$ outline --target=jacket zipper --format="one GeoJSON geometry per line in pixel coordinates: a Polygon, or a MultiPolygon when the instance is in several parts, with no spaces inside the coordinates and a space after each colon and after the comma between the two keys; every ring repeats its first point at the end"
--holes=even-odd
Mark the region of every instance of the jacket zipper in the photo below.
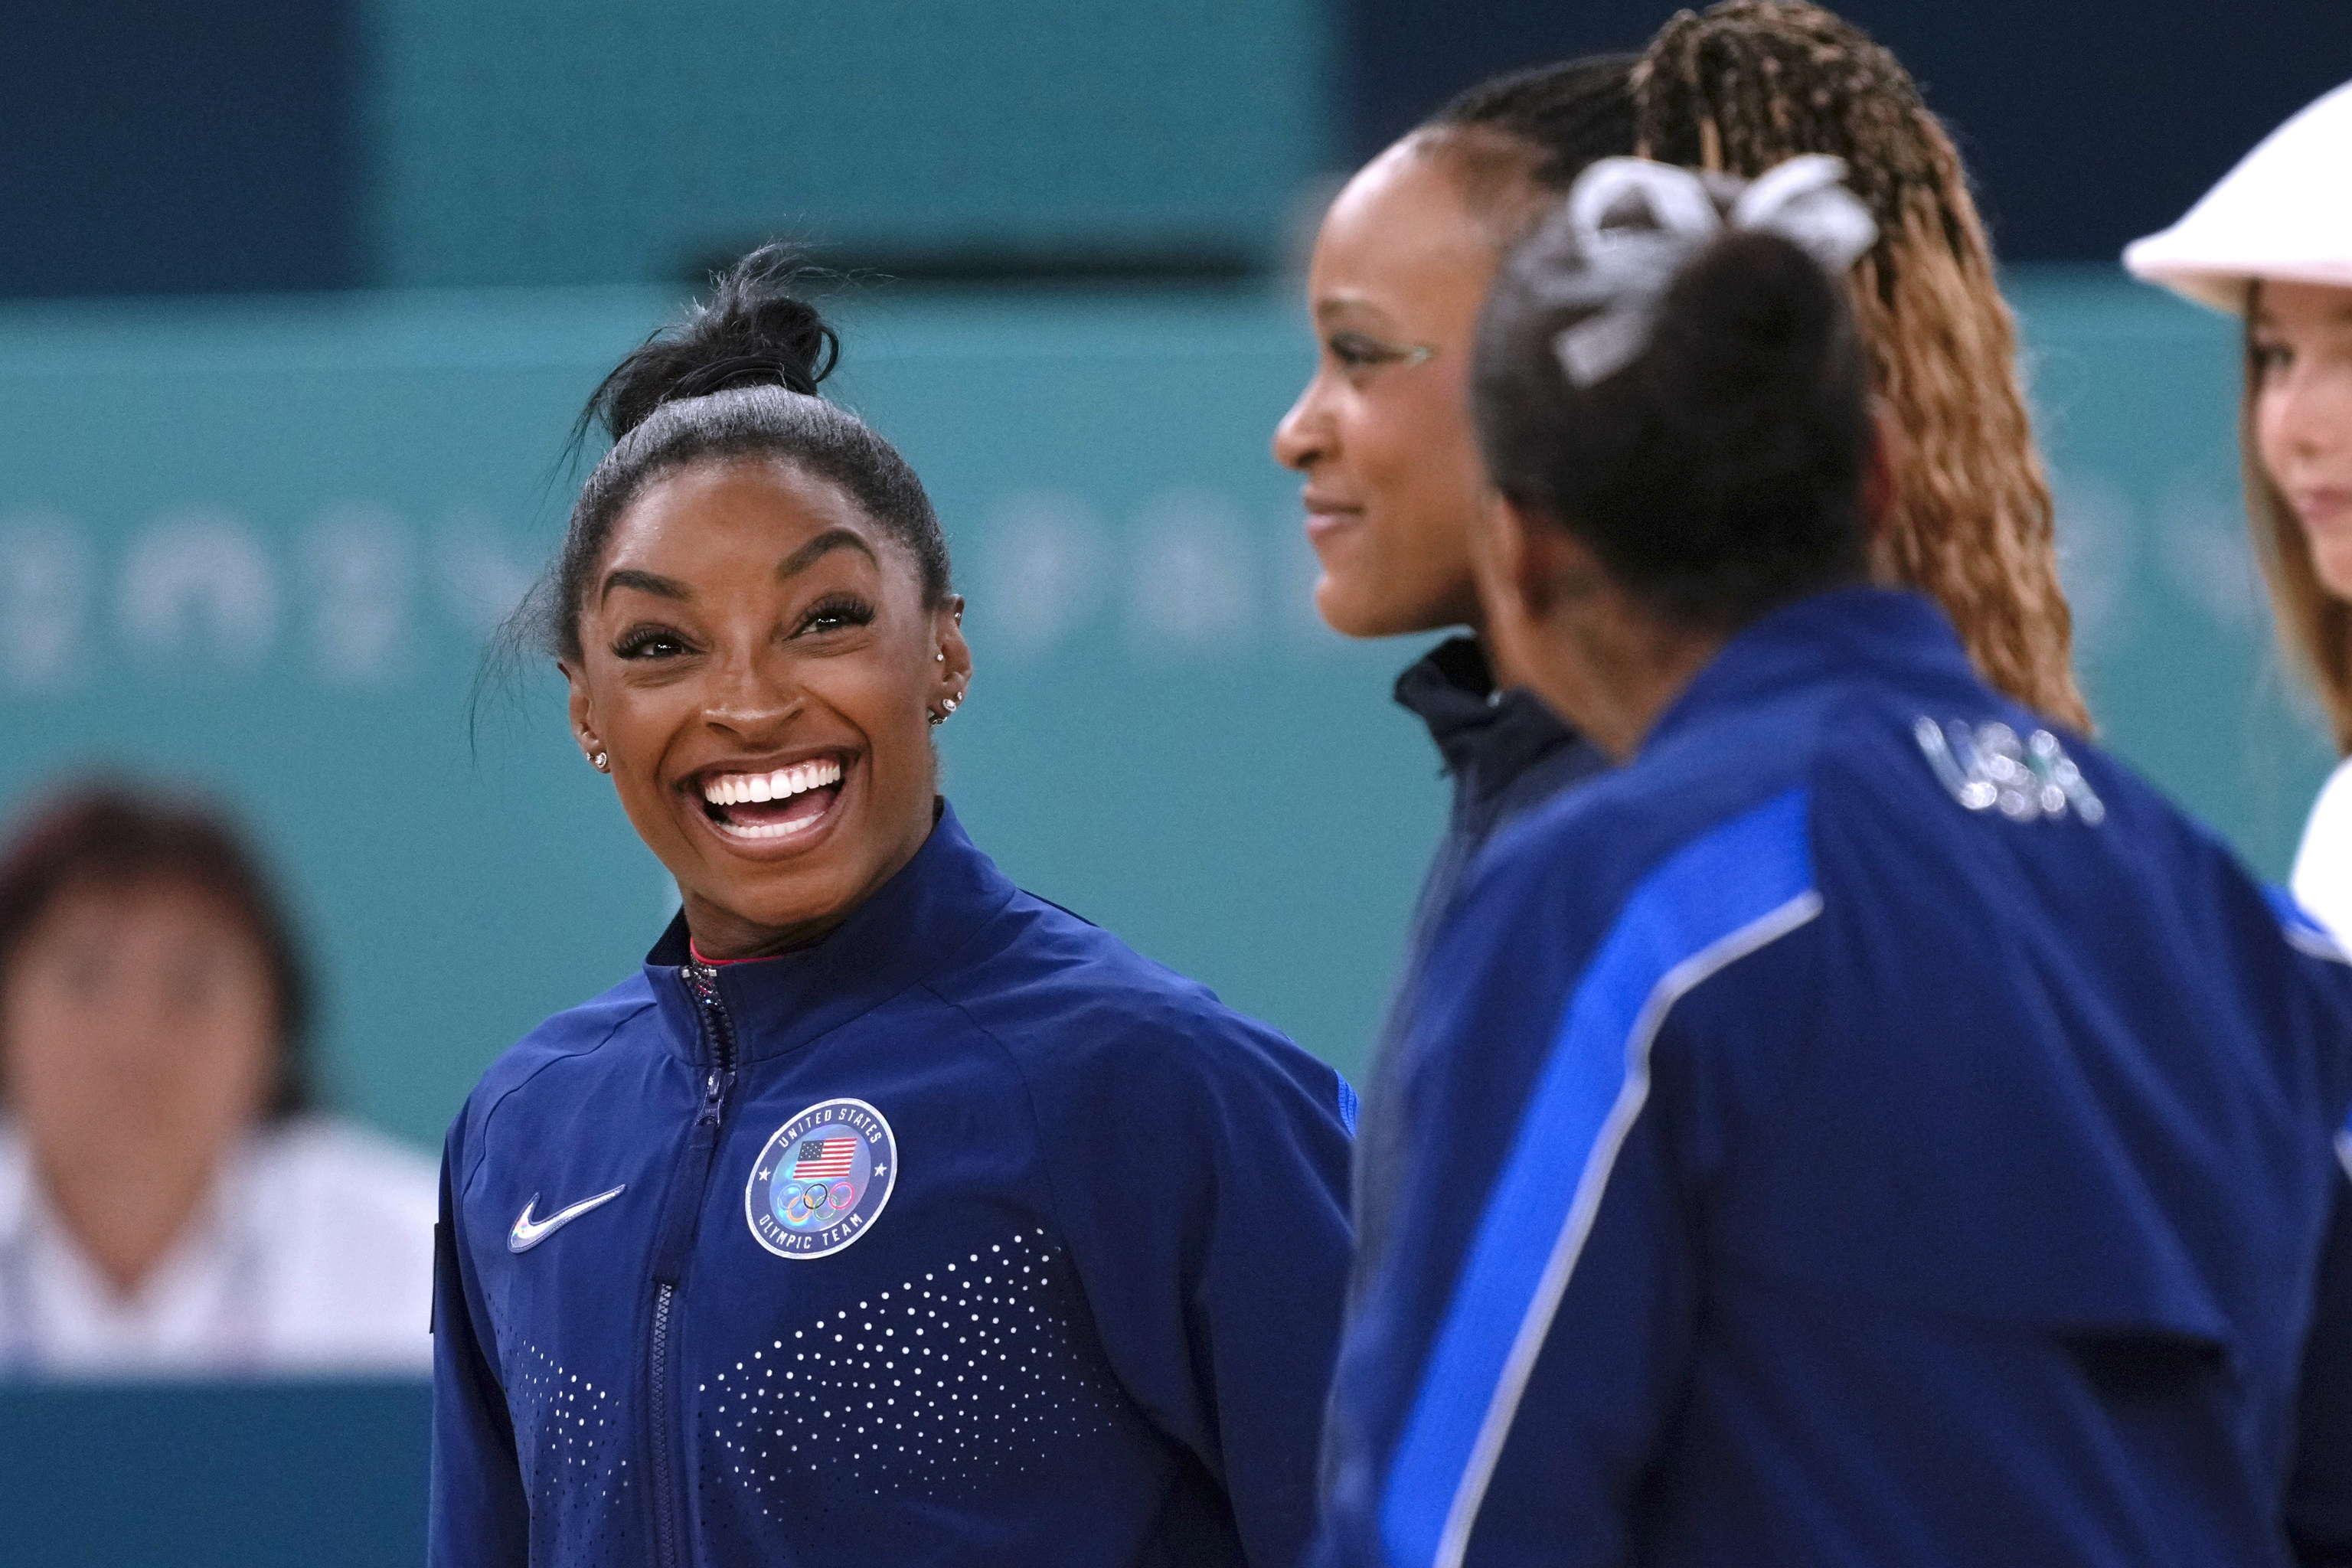
{"type": "Polygon", "coordinates": [[[662,1568],[676,1568],[681,1561],[681,1500],[688,1488],[680,1468],[673,1427],[679,1423],[679,1393],[675,1387],[674,1305],[690,1254],[729,1089],[736,1071],[735,1031],[718,988],[716,968],[692,962],[679,968],[679,978],[698,1016],[707,1068],[703,1097],[674,1177],[656,1238],[654,1269],[655,1297],[648,1348],[649,1420],[653,1465],[657,1560],[662,1568]]]}

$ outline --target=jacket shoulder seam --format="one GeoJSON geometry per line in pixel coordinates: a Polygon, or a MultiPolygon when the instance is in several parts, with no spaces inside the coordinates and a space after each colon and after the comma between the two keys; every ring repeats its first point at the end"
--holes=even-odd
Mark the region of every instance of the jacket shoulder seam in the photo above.
{"type": "Polygon", "coordinates": [[[479,1114],[480,1135],[469,1151],[469,1165],[458,1184],[457,1196],[461,1201],[469,1194],[472,1184],[487,1156],[482,1145],[487,1143],[491,1121],[507,1100],[529,1086],[538,1076],[560,1063],[594,1053],[609,1044],[623,1027],[656,1005],[650,998],[617,1019],[592,1044],[555,1054],[503,1090],[479,1114]]]}

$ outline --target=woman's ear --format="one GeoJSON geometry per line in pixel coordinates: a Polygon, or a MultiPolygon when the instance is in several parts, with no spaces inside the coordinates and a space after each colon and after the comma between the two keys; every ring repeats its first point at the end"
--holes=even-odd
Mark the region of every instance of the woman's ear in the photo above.
{"type": "Polygon", "coordinates": [[[935,724],[955,710],[968,691],[972,668],[970,647],[960,627],[966,603],[961,595],[948,595],[934,611],[932,618],[933,678],[928,702],[935,724]]]}
{"type": "Polygon", "coordinates": [[[566,679],[569,689],[568,707],[571,728],[585,756],[592,760],[605,751],[593,714],[590,695],[582,673],[563,660],[558,660],[558,668],[566,679]]]}

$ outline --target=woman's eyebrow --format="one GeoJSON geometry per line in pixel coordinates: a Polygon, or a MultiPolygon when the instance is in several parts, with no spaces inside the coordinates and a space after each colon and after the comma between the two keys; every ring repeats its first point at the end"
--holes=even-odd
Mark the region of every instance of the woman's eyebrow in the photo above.
{"type": "Polygon", "coordinates": [[[1317,300],[1314,310],[1317,319],[1320,321],[1339,314],[1356,314],[1370,318],[1381,324],[1390,321],[1389,314],[1382,307],[1360,295],[1341,293],[1327,295],[1317,300]]]}
{"type": "Polygon", "coordinates": [[[603,583],[599,598],[600,605],[616,588],[631,588],[659,596],[680,601],[689,600],[693,596],[691,588],[682,582],[635,569],[619,568],[608,574],[603,583]]]}
{"type": "Polygon", "coordinates": [[[871,546],[855,531],[847,528],[835,527],[818,534],[784,559],[777,567],[776,575],[780,580],[789,578],[803,571],[828,553],[840,549],[854,549],[865,554],[878,567],[879,563],[871,546]]]}

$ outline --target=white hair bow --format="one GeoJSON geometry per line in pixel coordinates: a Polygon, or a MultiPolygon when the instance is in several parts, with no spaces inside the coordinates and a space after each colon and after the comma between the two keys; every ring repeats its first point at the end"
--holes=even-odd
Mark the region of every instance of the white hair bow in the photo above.
{"type": "Polygon", "coordinates": [[[1597,161],[1576,181],[1551,233],[1567,232],[1579,264],[1547,279],[1546,304],[1593,310],[1554,338],[1554,352],[1571,384],[1586,388],[1629,364],[1649,342],[1660,300],[1687,259],[1727,229],[1770,233],[1790,240],[1839,276],[1876,242],[1877,228],[1864,203],[1842,185],[1845,163],[1831,155],[1791,157],[1750,182],[1636,158],[1614,157],[1597,161]]]}

